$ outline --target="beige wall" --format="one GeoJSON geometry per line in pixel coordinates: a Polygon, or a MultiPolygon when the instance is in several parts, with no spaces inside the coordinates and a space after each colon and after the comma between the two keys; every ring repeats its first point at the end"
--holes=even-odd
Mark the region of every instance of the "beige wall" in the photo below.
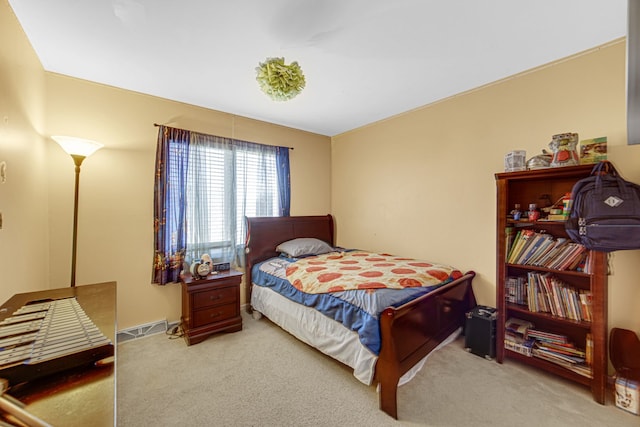
{"type": "Polygon", "coordinates": [[[0,233],[0,298],[1,303],[16,293],[42,289],[48,287],[48,271],[49,267],[47,226],[48,194],[46,190],[46,173],[45,142],[41,135],[43,123],[43,100],[44,84],[42,67],[26,39],[21,36],[16,37],[17,20],[5,0],[0,5],[0,81],[0,162],[5,162],[7,166],[6,182],[0,184],[0,212],[3,218],[3,224],[0,233]]]}
{"type": "MultiPolygon", "coordinates": [[[[609,157],[624,177],[640,183],[640,146],[626,145],[625,56],[624,39],[600,48],[514,77],[332,138],[332,211],[336,217],[338,245],[379,250],[453,264],[462,269],[477,271],[474,289],[480,304],[495,306],[495,260],[496,194],[494,173],[504,171],[503,154],[515,149],[526,149],[528,157],[541,153],[555,133],[578,132],[581,138],[608,136],[609,157]]],[[[637,280],[640,251],[614,252],[612,259],[613,272],[609,280],[609,325],[640,330],[640,284],[637,280]]]]}
{"type": "Polygon", "coordinates": [[[160,320],[177,321],[180,316],[181,298],[179,285],[158,286],[150,284],[153,252],[153,184],[157,123],[256,142],[294,147],[290,154],[293,215],[330,213],[330,138],[323,136],[145,95],[44,72],[6,1],[2,1],[0,59],[0,161],[7,161],[11,179],[5,184],[0,184],[0,209],[4,214],[4,228],[0,232],[0,300],[4,301],[16,293],[33,290],[68,286],[70,276],[74,167],[72,160],[49,136],[58,134],[84,137],[102,142],[106,146],[84,161],[80,179],[77,273],[78,285],[114,280],[118,283],[118,330],[160,320]],[[9,117],[8,124],[2,122],[2,117],[9,117]]]}

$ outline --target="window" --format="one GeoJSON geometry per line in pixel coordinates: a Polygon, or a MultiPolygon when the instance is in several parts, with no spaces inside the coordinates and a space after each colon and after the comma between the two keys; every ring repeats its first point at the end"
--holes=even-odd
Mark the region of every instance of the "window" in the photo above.
{"type": "Polygon", "coordinates": [[[246,235],[244,216],[279,216],[279,206],[276,153],[274,149],[258,150],[242,147],[221,146],[217,144],[205,144],[195,149],[190,150],[186,185],[187,251],[187,259],[199,259],[203,253],[208,253],[215,259],[229,262],[229,252],[234,242],[243,243],[246,235]]]}
{"type": "Polygon", "coordinates": [[[161,276],[167,275],[167,281],[175,281],[177,277],[175,271],[169,274],[159,271],[163,269],[178,269],[185,260],[189,262],[207,253],[216,261],[228,261],[235,265],[243,265],[244,243],[246,231],[245,216],[270,216],[289,215],[289,163],[288,148],[264,145],[169,128],[161,126],[158,139],[158,149],[156,165],[156,253],[154,263],[154,283],[163,283],[161,276]]]}

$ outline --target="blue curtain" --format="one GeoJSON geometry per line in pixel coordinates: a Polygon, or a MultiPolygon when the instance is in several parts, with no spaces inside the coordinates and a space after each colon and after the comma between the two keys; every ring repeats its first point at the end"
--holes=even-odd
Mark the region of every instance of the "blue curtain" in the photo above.
{"type": "Polygon", "coordinates": [[[278,178],[278,185],[280,190],[279,195],[280,206],[279,204],[280,216],[290,216],[290,174],[289,151],[289,147],[277,147],[276,150],[277,174],[278,178]]]}
{"type": "Polygon", "coordinates": [[[152,283],[164,284],[178,281],[186,250],[186,187],[189,157],[189,149],[190,131],[160,126],[158,132],[156,158],[154,202],[154,255],[152,279],[152,283]]]}

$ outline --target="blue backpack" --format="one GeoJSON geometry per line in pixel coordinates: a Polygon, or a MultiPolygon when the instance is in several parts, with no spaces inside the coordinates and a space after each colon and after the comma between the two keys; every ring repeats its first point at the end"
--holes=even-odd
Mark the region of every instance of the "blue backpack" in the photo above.
{"type": "Polygon", "coordinates": [[[565,225],[566,232],[572,240],[583,245],[588,249],[606,252],[622,250],[640,249],[640,185],[626,181],[621,177],[611,162],[607,161],[602,161],[594,166],[590,176],[575,183],[572,190],[573,203],[568,220],[565,225]]]}

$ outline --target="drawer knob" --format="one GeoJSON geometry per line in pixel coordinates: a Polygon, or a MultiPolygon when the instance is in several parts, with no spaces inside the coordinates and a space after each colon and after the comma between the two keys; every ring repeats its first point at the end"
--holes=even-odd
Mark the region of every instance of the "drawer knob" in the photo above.
{"type": "Polygon", "coordinates": [[[213,318],[220,316],[222,313],[220,312],[216,312],[218,313],[212,313],[211,312],[210,317],[213,318]]]}
{"type": "Polygon", "coordinates": [[[219,295],[212,295],[210,296],[210,300],[216,300],[221,298],[221,295],[217,294],[219,295]]]}

